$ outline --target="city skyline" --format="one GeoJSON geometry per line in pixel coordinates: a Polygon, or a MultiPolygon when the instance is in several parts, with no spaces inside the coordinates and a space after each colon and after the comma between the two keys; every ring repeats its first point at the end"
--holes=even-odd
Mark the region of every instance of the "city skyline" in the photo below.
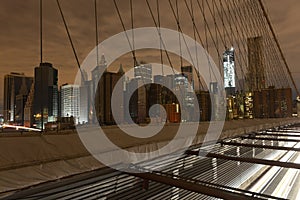
{"type": "MultiPolygon", "coordinates": [[[[1,67],[0,88],[0,108],[2,111],[3,103],[3,91],[4,75],[13,72],[22,72],[29,76],[33,76],[35,66],[39,64],[39,10],[39,5],[38,1],[15,2],[6,0],[1,2],[2,16],[1,30],[2,34],[1,40],[0,63],[1,67]],[[19,14],[13,15],[9,13],[17,13],[19,14]]],[[[66,83],[73,83],[77,69],[75,60],[70,46],[60,17],[55,3],[50,1],[44,0],[44,62],[51,62],[60,71],[59,76],[59,85],[66,83]]],[[[300,2],[293,0],[289,0],[284,4],[280,1],[264,1],[268,10],[270,17],[290,67],[295,80],[298,86],[300,85],[299,78],[300,74],[297,70],[298,61],[297,56],[299,47],[297,38],[300,32],[300,28],[293,25],[300,19],[297,10],[300,6],[300,2]]],[[[80,61],[82,61],[94,46],[94,26],[93,15],[91,11],[93,7],[92,2],[86,4],[86,1],[78,0],[71,5],[66,2],[61,2],[66,14],[67,21],[70,27],[70,31],[73,38],[80,61]],[[80,12],[73,12],[80,6],[80,12]]],[[[99,28],[100,42],[111,35],[122,31],[119,26],[118,29],[110,25],[117,20],[114,8],[110,10],[102,10],[100,17],[99,28]]],[[[106,6],[110,6],[108,2],[103,2],[106,6]]],[[[162,25],[168,28],[168,23],[162,25]]],[[[142,13],[136,13],[138,17],[142,13]]],[[[173,19],[169,20],[174,24],[173,19]]],[[[123,67],[127,69],[128,65],[123,67]]],[[[99,9],[101,12],[101,5],[99,9]]]]}

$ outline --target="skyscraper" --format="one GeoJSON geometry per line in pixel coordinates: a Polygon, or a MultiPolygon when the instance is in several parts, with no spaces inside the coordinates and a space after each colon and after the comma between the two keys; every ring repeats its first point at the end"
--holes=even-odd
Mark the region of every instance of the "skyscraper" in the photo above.
{"type": "Polygon", "coordinates": [[[248,38],[248,42],[247,40],[248,46],[248,73],[246,78],[247,82],[247,86],[248,86],[250,91],[258,91],[265,88],[265,70],[263,56],[263,39],[261,36],[259,37],[248,38]]]}
{"type": "Polygon", "coordinates": [[[35,72],[34,99],[34,105],[33,114],[35,119],[36,127],[39,128],[43,128],[42,124],[55,121],[58,116],[58,70],[54,68],[51,63],[41,63],[40,66],[35,68],[35,72]]]}
{"type": "Polygon", "coordinates": [[[236,84],[235,75],[235,67],[234,48],[232,48],[226,50],[223,55],[223,59],[224,75],[224,85],[227,95],[231,95],[234,93],[235,93],[236,84]]]}
{"type": "Polygon", "coordinates": [[[60,89],[61,95],[61,117],[69,117],[73,116],[75,121],[75,124],[78,124],[80,115],[80,86],[78,85],[71,85],[65,84],[61,86],[61,91],[60,89]]]}
{"type": "Polygon", "coordinates": [[[32,84],[31,88],[26,101],[24,108],[24,126],[28,127],[32,127],[34,122],[33,112],[34,98],[34,84],[32,84]]]}
{"type": "Polygon", "coordinates": [[[187,79],[192,88],[193,89],[194,89],[194,85],[193,74],[193,66],[182,66],[181,68],[181,72],[187,79]]]}
{"type": "Polygon", "coordinates": [[[139,78],[133,78],[127,85],[127,90],[126,88],[127,95],[125,95],[127,98],[130,97],[129,102],[129,108],[130,116],[133,120],[134,122],[139,123],[144,123],[146,120],[147,116],[148,101],[148,96],[147,87],[143,84],[146,84],[139,78]],[[132,96],[129,95],[131,92],[132,96]]]}
{"type": "Polygon", "coordinates": [[[5,122],[12,122],[16,123],[23,124],[24,107],[24,103],[26,100],[33,82],[33,78],[25,76],[24,73],[12,73],[8,75],[5,75],[4,80],[4,118],[5,122]]]}
{"type": "Polygon", "coordinates": [[[80,113],[79,122],[82,123],[87,123],[92,121],[92,117],[90,115],[93,111],[92,107],[91,94],[94,92],[92,91],[93,85],[93,81],[91,80],[86,80],[81,84],[80,89],[80,113]]]}
{"type": "MultiPolygon", "coordinates": [[[[96,67],[92,72],[92,81],[94,85],[93,88],[93,92],[95,92],[94,99],[95,111],[98,123],[103,124],[107,124],[107,125],[115,123],[114,117],[112,113],[111,107],[112,103],[112,94],[119,80],[123,78],[124,72],[121,65],[117,73],[110,72],[106,71],[106,61],[103,55],[100,62],[100,66],[96,66],[96,67]],[[104,72],[101,77],[99,77],[103,71],[104,72]]],[[[115,116],[121,121],[123,121],[123,94],[120,94],[117,102],[120,107],[120,112],[118,116],[115,116]]],[[[123,91],[124,86],[122,84],[121,88],[117,88],[123,91]]],[[[124,85],[124,80],[122,82],[124,85]]]]}
{"type": "Polygon", "coordinates": [[[134,67],[134,76],[136,79],[140,79],[144,84],[152,83],[152,65],[150,64],[141,64],[139,65],[134,67]]]}

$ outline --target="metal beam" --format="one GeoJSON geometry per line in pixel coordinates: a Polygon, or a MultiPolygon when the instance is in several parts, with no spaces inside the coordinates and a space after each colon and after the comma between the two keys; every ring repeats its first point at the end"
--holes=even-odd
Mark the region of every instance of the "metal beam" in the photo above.
{"type": "Polygon", "coordinates": [[[278,132],[283,133],[281,132],[286,133],[300,133],[300,131],[287,129],[288,130],[281,129],[283,130],[269,130],[266,132],[278,132]]]}
{"type": "Polygon", "coordinates": [[[160,175],[153,173],[129,173],[130,175],[138,177],[147,180],[149,180],[161,183],[168,185],[186,190],[193,192],[199,193],[213,197],[224,199],[230,199],[228,200],[235,199],[260,199],[262,198],[252,197],[244,194],[238,193],[233,192],[220,189],[214,187],[210,187],[205,185],[201,185],[196,183],[188,182],[186,180],[176,179],[172,177],[168,177],[164,175],[160,175]]]}
{"type": "Polygon", "coordinates": [[[270,160],[254,158],[244,157],[240,157],[224,155],[220,154],[210,153],[206,151],[201,150],[200,152],[198,151],[193,150],[190,150],[186,151],[186,154],[200,156],[215,158],[221,159],[228,160],[243,162],[249,163],[266,165],[283,167],[286,168],[291,168],[300,169],[300,164],[293,163],[287,162],[283,162],[270,160]]]}
{"type": "Polygon", "coordinates": [[[289,134],[275,133],[258,133],[255,135],[260,135],[273,136],[288,137],[300,137],[300,134],[289,134]]]}
{"type": "Polygon", "coordinates": [[[241,136],[242,139],[246,139],[257,140],[274,141],[290,142],[300,142],[300,140],[294,139],[278,138],[271,138],[263,137],[247,136],[241,136]]]}
{"type": "Polygon", "coordinates": [[[246,143],[230,142],[222,142],[224,141],[220,142],[223,145],[237,146],[242,147],[248,147],[259,148],[272,149],[277,150],[294,151],[298,151],[299,153],[300,149],[300,148],[287,147],[281,146],[274,146],[264,145],[252,144],[246,143]]]}

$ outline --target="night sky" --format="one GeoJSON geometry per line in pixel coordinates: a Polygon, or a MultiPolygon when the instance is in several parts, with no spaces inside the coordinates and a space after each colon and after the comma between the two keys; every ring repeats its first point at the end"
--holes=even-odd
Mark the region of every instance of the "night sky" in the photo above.
{"type": "MultiPolygon", "coordinates": [[[[4,75],[13,72],[24,72],[26,75],[33,76],[34,68],[40,63],[39,44],[39,0],[1,0],[0,4],[0,109],[3,103],[3,89],[4,75]]],[[[73,83],[75,74],[77,73],[77,67],[55,0],[44,0],[44,61],[51,62],[59,71],[59,84],[67,83],[73,83]]],[[[299,24],[300,20],[300,0],[264,0],[266,6],[268,10],[270,18],[279,40],[297,85],[300,87],[300,70],[299,66],[300,40],[300,28],[299,24]]],[[[91,0],[61,0],[61,4],[71,32],[80,62],[84,59],[91,50],[95,47],[93,1],[91,0]]],[[[123,31],[115,10],[112,6],[112,1],[104,0],[99,0],[99,19],[99,36],[101,41],[112,35],[123,31]]],[[[149,19],[149,14],[144,7],[139,8],[135,7],[136,12],[135,15],[139,20],[136,24],[138,26],[143,26],[143,22],[149,19]]],[[[129,8],[128,1],[119,0],[120,7],[124,16],[129,18],[131,14],[127,11],[129,8]]],[[[175,28],[168,25],[168,21],[172,21],[174,25],[174,19],[170,19],[166,16],[163,22],[163,26],[169,28],[175,28]]],[[[129,28],[130,24],[127,19],[126,24],[129,28]]],[[[165,1],[161,1],[163,5],[165,1]]]]}

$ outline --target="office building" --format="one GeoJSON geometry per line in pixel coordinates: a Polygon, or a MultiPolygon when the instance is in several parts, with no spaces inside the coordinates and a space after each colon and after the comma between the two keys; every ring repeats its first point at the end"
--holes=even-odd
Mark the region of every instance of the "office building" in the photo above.
{"type": "MultiPolygon", "coordinates": [[[[123,109],[124,97],[123,93],[120,93],[118,97],[118,102],[116,102],[120,107],[120,111],[117,116],[113,116],[111,108],[112,102],[112,94],[115,88],[119,91],[123,91],[124,86],[121,84],[120,88],[116,88],[116,85],[120,79],[122,79],[121,81],[124,85],[124,76],[123,78],[124,72],[122,66],[120,66],[119,71],[116,73],[104,71],[97,86],[94,101],[96,117],[98,119],[96,119],[99,124],[104,124],[108,125],[115,124],[115,122],[114,117],[118,117],[119,121],[123,121],[124,114],[123,109]]],[[[95,76],[97,75],[95,70],[94,69],[93,74],[95,76]]]]}
{"type": "Polygon", "coordinates": [[[8,75],[5,75],[4,80],[4,107],[3,109],[4,113],[4,118],[5,122],[23,124],[24,116],[24,103],[26,100],[33,82],[33,78],[25,76],[24,73],[12,73],[8,75]]]}
{"type": "Polygon", "coordinates": [[[91,80],[87,80],[83,82],[80,87],[80,110],[79,123],[82,124],[88,123],[91,122],[92,124],[93,120],[93,116],[92,118],[93,110],[93,104],[91,94],[94,92],[92,91],[93,85],[93,81],[91,80]]]}
{"type": "Polygon", "coordinates": [[[139,79],[145,84],[152,83],[152,65],[150,64],[141,64],[139,65],[134,67],[134,78],[139,79]]]}
{"type": "Polygon", "coordinates": [[[37,67],[35,68],[34,99],[34,106],[33,113],[35,120],[35,124],[37,128],[43,129],[45,123],[50,122],[56,121],[58,114],[58,70],[54,68],[51,63],[42,63],[37,67]]]}
{"type": "Polygon", "coordinates": [[[126,93],[125,97],[129,97],[129,110],[131,119],[136,123],[142,123],[146,122],[146,118],[148,117],[148,112],[149,105],[148,98],[149,92],[147,92],[147,88],[144,84],[142,80],[138,78],[134,78],[127,84],[126,93]],[[128,94],[132,94],[131,96],[128,94]]]}
{"type": "Polygon", "coordinates": [[[235,74],[235,63],[234,52],[234,48],[232,48],[226,50],[223,55],[223,59],[224,75],[224,84],[225,90],[227,95],[233,95],[235,92],[236,85],[235,74]]]}
{"type": "Polygon", "coordinates": [[[194,89],[194,85],[193,72],[193,66],[183,66],[182,65],[181,70],[182,75],[186,77],[188,81],[191,86],[192,89],[194,89]]]}
{"type": "Polygon", "coordinates": [[[260,91],[260,90],[265,88],[266,81],[265,78],[265,66],[263,57],[264,53],[263,42],[263,37],[254,37],[252,38],[248,38],[248,70],[246,81],[249,91],[260,91]]]}
{"type": "Polygon", "coordinates": [[[60,94],[61,98],[61,117],[73,117],[74,119],[74,123],[77,124],[79,123],[80,111],[80,86],[78,85],[71,85],[65,84],[61,86],[60,94]]]}
{"type": "Polygon", "coordinates": [[[27,100],[25,104],[24,111],[24,126],[28,127],[32,127],[34,123],[33,108],[34,110],[34,84],[32,84],[27,100]]]}

